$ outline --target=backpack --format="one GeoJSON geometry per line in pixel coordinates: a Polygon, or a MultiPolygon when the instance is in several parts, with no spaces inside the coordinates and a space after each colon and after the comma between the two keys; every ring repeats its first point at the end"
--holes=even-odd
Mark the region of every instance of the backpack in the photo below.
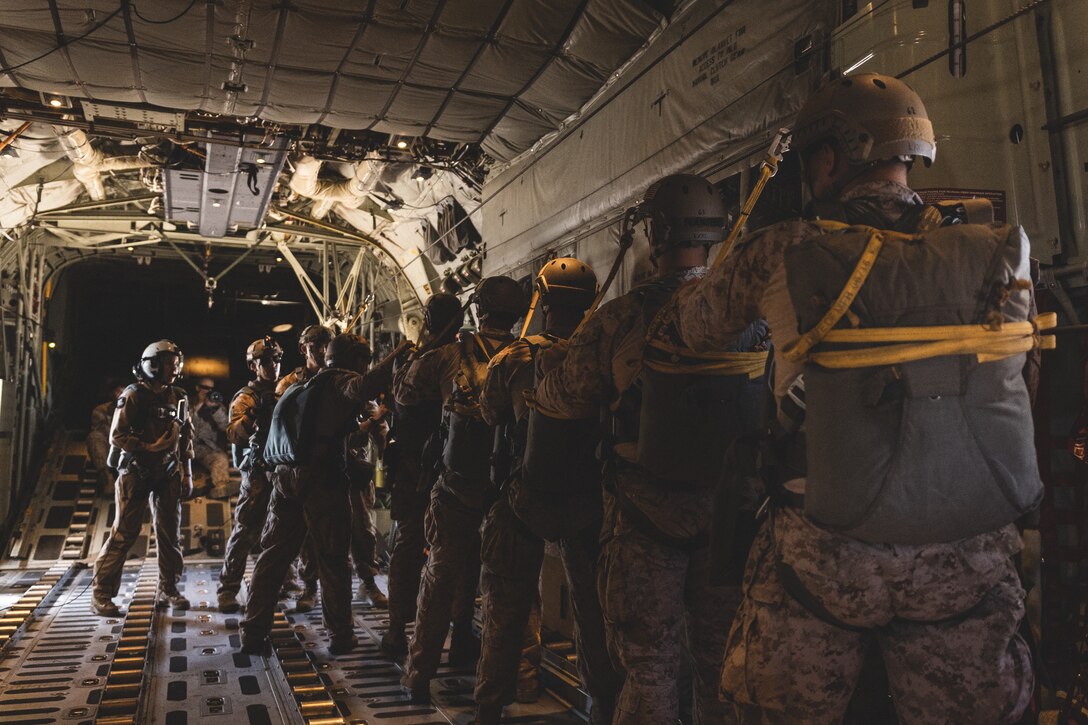
{"type": "Polygon", "coordinates": [[[488,362],[510,342],[504,342],[494,349],[481,334],[476,333],[461,340],[458,344],[460,368],[455,378],[455,387],[444,408],[444,435],[442,462],[446,469],[466,479],[486,481],[490,479],[490,467],[492,448],[494,444],[494,429],[484,421],[480,414],[478,397],[487,373],[488,362]]]}
{"type": "MultiPolygon", "coordinates": [[[[956,326],[953,332],[1028,320],[1033,308],[1027,287],[1029,246],[1021,229],[1002,224],[967,224],[945,215],[939,227],[931,221],[909,234],[866,226],[826,225],[827,233],[803,241],[785,252],[787,284],[803,340],[817,341],[805,364],[805,432],[807,451],[806,516],[823,526],[874,543],[922,544],[946,542],[997,529],[1036,507],[1043,495],[1034,446],[1030,401],[1023,378],[1024,352],[991,359],[962,351],[884,364],[868,364],[874,357],[855,357],[864,353],[888,353],[891,347],[876,345],[860,348],[839,330],[956,326]],[[841,311],[829,336],[818,334],[834,316],[829,310],[841,311]],[[836,362],[844,354],[866,364],[860,367],[836,362]],[[857,276],[862,266],[869,266],[868,278],[857,276]],[[884,236],[882,246],[873,247],[878,235],[884,236]]],[[[787,345],[784,354],[797,353],[796,340],[787,345]]]]}
{"type": "Polygon", "coordinates": [[[269,465],[305,465],[313,460],[316,446],[321,442],[318,432],[317,412],[323,391],[331,377],[323,371],[304,383],[296,383],[288,387],[275,405],[263,453],[263,461],[269,465]]]}

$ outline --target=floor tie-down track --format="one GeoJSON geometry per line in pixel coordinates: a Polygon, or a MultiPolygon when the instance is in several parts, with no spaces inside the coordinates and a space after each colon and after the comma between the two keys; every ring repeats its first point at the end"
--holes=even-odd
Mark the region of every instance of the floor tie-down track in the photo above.
{"type": "MultiPolygon", "coordinates": [[[[214,608],[216,581],[222,561],[199,551],[187,557],[180,587],[194,607],[185,612],[154,608],[157,580],[153,537],[147,524],[126,568],[118,601],[125,616],[105,619],[90,612],[93,557],[108,533],[114,503],[97,493],[93,476],[86,468],[85,446],[76,438],[60,437],[50,452],[37,493],[0,566],[0,725],[124,725],[142,723],[185,725],[198,721],[234,725],[306,724],[465,725],[472,721],[474,673],[443,666],[432,686],[433,706],[412,705],[400,688],[401,665],[381,656],[377,645],[388,623],[384,611],[354,602],[356,629],[361,645],[349,655],[331,656],[319,609],[305,614],[278,612],[269,657],[240,654],[240,615],[223,615],[214,608]]],[[[544,694],[538,703],[507,707],[504,722],[527,725],[582,722],[587,703],[585,693],[579,688],[568,644],[560,643],[544,649],[544,694]]],[[[199,501],[191,503],[191,518],[200,520],[199,501]]]]}

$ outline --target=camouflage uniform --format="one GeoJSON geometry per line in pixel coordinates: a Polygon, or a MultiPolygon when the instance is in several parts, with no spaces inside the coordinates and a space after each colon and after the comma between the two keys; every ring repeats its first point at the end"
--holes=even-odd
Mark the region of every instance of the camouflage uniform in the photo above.
{"type": "Polygon", "coordinates": [[[156,392],[146,383],[141,381],[126,388],[117,402],[110,434],[111,443],[123,451],[115,494],[116,512],[112,529],[94,564],[94,591],[97,598],[111,599],[118,594],[126,556],[139,535],[150,497],[157,545],[160,589],[164,594],[176,594],[183,566],[180,538],[181,504],[184,464],[193,457],[190,421],[176,421],[177,404],[185,395],[185,390],[169,385],[156,392]],[[148,452],[145,447],[173,429],[173,444],[161,452],[148,452]]]}
{"type": "Polygon", "coordinates": [[[388,370],[379,367],[364,376],[346,370],[328,369],[318,374],[331,376],[325,383],[314,417],[322,423],[313,438],[326,441],[322,452],[311,452],[311,463],[297,466],[278,465],[272,475],[273,489],[268,517],[261,539],[262,550],[254,572],[246,616],[243,622],[244,637],[251,642],[263,639],[270,631],[280,585],[307,537],[313,548],[314,562],[321,584],[324,623],[334,643],[348,642],[353,636],[351,572],[348,556],[351,534],[351,511],[348,479],[343,468],[346,444],[342,431],[365,402],[374,398],[388,386],[388,370]],[[327,443],[338,436],[339,443],[327,443]]]}
{"type": "MultiPolygon", "coordinates": [[[[478,575],[480,544],[479,531],[485,513],[493,502],[493,490],[489,480],[467,479],[451,471],[443,471],[433,489],[424,522],[424,531],[430,550],[419,587],[416,618],[403,684],[414,690],[424,687],[435,676],[452,615],[456,615],[462,629],[471,622],[471,608],[467,604],[474,598],[478,575]]],[[[466,337],[466,343],[453,342],[426,353],[398,371],[394,383],[394,396],[401,405],[414,405],[430,400],[449,400],[454,390],[458,374],[462,372],[463,345],[477,344],[471,337],[466,337]]],[[[494,349],[503,347],[514,339],[508,332],[486,329],[474,334],[494,349]]]]}
{"type": "MultiPolygon", "coordinates": [[[[832,722],[841,719],[856,684],[866,648],[880,647],[899,717],[909,722],[1014,723],[1031,698],[1033,679],[1029,651],[1016,630],[1023,613],[1023,593],[1010,558],[1022,548],[1014,526],[949,543],[927,545],[871,544],[828,531],[806,520],[798,509],[782,505],[762,528],[748,560],[744,585],[745,599],[731,632],[722,677],[722,694],[754,722],[832,722]],[[793,570],[816,606],[830,616],[821,619],[787,592],[779,577],[779,560],[793,570]]],[[[675,302],[685,343],[698,350],[722,349],[752,320],[765,316],[772,329],[792,334],[798,327],[786,285],[783,260],[786,248],[820,232],[813,224],[795,221],[764,228],[736,246],[729,261],[698,284],[681,290],[675,302]]],[[[919,199],[912,191],[891,181],[857,184],[842,199],[867,198],[894,220],[919,199]]],[[[779,401],[801,367],[779,358],[775,389],[779,401]]],[[[787,491],[803,493],[804,479],[786,482],[787,491]]]]}
{"type": "Polygon", "coordinates": [[[230,476],[230,460],[223,446],[222,438],[228,425],[227,412],[221,404],[212,407],[207,402],[198,410],[194,408],[193,416],[194,438],[194,460],[209,472],[211,484],[211,495],[224,498],[229,494],[230,476]]]}
{"type": "Polygon", "coordinates": [[[92,466],[103,482],[106,493],[112,493],[113,475],[107,464],[110,442],[110,428],[116,405],[116,400],[110,400],[95,407],[92,412],[90,428],[86,440],[88,453],[92,466]]]}
{"type": "Polygon", "coordinates": [[[234,511],[234,525],[227,545],[218,586],[218,595],[237,594],[245,569],[247,556],[259,547],[259,541],[268,511],[272,490],[268,472],[263,463],[254,460],[250,441],[260,431],[267,434],[275,399],[275,382],[254,379],[236,393],[230,404],[230,421],[227,427],[227,437],[230,444],[249,449],[241,467],[242,481],[237,505],[234,511]]]}
{"type": "MultiPolygon", "coordinates": [[[[711,586],[708,549],[705,542],[713,511],[713,486],[678,488],[656,480],[635,463],[635,453],[629,443],[617,447],[605,472],[604,521],[598,582],[608,644],[613,660],[626,671],[626,679],[616,704],[615,723],[666,723],[678,720],[680,707],[677,682],[685,652],[693,658],[694,721],[701,723],[732,722],[731,709],[718,701],[717,687],[727,631],[741,597],[737,586],[711,586]]],[[[541,411],[555,418],[574,419],[596,417],[602,405],[614,405],[640,375],[647,322],[644,318],[642,298],[636,290],[601,307],[569,345],[569,350],[561,365],[547,374],[536,388],[535,399],[541,411]]],[[[677,273],[681,281],[700,276],[706,269],[696,268],[677,273]]]]}
{"type": "Polygon", "coordinates": [[[479,400],[484,419],[492,425],[507,422],[516,432],[514,471],[500,499],[487,514],[482,533],[482,600],[483,618],[482,651],[477,670],[475,701],[481,705],[510,705],[516,693],[536,687],[539,652],[539,623],[532,610],[539,605],[538,583],[544,555],[544,541],[525,525],[544,517],[573,517],[576,511],[588,514],[588,523],[571,536],[557,541],[566,574],[574,612],[577,665],[582,684],[593,699],[594,722],[611,722],[611,710],[623,679],[613,669],[605,640],[604,625],[596,585],[601,519],[600,489],[578,500],[539,500],[540,494],[523,490],[517,476],[518,454],[524,450],[524,433],[528,412],[523,393],[535,383],[533,346],[549,348],[555,339],[538,336],[513,343],[493,359],[479,400]]]}
{"type": "Polygon", "coordinates": [[[377,530],[370,513],[375,503],[375,493],[373,479],[373,466],[369,463],[367,449],[370,433],[358,431],[348,437],[348,475],[350,483],[350,502],[352,511],[351,544],[352,563],[359,578],[365,581],[372,580],[381,567],[377,559],[377,530]]]}
{"type": "Polygon", "coordinates": [[[387,449],[386,462],[391,471],[392,489],[391,518],[397,522],[389,564],[388,587],[390,630],[402,631],[408,623],[414,621],[421,574],[426,558],[426,542],[424,534],[424,517],[429,503],[430,491],[437,476],[434,460],[424,461],[424,450],[428,439],[437,435],[441,417],[440,400],[413,406],[395,405],[391,446],[387,449]]]}

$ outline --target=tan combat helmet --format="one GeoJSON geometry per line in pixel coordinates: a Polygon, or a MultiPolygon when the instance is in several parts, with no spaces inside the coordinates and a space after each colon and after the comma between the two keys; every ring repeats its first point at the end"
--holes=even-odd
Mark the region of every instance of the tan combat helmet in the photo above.
{"type": "Polygon", "coordinates": [[[874,73],[862,73],[837,79],[822,87],[804,106],[798,114],[793,133],[793,146],[803,154],[815,143],[828,139],[836,141],[852,164],[859,165],[897,158],[907,161],[921,156],[927,166],[934,162],[936,150],[934,131],[921,98],[905,83],[893,77],[874,73]]]}
{"type": "Polygon", "coordinates": [[[482,316],[496,313],[512,315],[515,319],[527,313],[528,301],[524,292],[519,284],[511,278],[503,276],[491,276],[481,281],[473,294],[473,300],[477,306],[478,313],[482,316]]]}
{"type": "Polygon", "coordinates": [[[247,362],[252,362],[263,358],[269,356],[276,362],[280,362],[284,353],[279,343],[271,337],[267,336],[253,342],[247,347],[246,354],[246,358],[247,362]]]}
{"type": "Polygon", "coordinates": [[[651,243],[653,256],[657,257],[674,247],[688,247],[709,246],[721,242],[724,237],[725,206],[719,190],[705,178],[691,174],[675,174],[664,177],[651,185],[637,210],[639,218],[649,218],[652,222],[651,243]]]}
{"type": "Polygon", "coordinates": [[[542,304],[546,306],[552,305],[577,309],[582,311],[587,310],[597,294],[598,287],[596,275],[591,267],[574,257],[563,257],[549,260],[540,271],[536,279],[536,284],[539,290],[542,304]]]}

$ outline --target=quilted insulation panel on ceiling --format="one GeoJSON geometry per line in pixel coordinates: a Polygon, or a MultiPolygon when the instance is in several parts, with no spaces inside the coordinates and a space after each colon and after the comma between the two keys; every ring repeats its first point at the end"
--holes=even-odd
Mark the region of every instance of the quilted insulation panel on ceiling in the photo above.
{"type": "Polygon", "coordinates": [[[134,3],[97,0],[4,0],[0,16],[0,84],[97,100],[147,104],[174,109],[198,110],[290,124],[316,124],[481,144],[495,158],[508,159],[530,146],[584,104],[659,26],[662,16],[641,0],[200,0],[148,0],[134,3]],[[222,84],[233,80],[245,85],[245,91],[229,92],[222,84]],[[16,67],[56,47],[61,40],[68,45],[22,67],[16,67]],[[230,42],[236,34],[253,44],[230,42]],[[72,41],[100,24],[87,37],[72,41]]]}

